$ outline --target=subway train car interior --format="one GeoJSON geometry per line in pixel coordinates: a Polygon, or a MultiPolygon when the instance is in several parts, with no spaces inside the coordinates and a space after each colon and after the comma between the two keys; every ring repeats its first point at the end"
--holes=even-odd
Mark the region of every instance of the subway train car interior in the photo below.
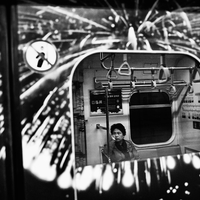
{"type": "Polygon", "coordinates": [[[188,54],[171,52],[157,51],[152,52],[142,51],[133,52],[119,51],[101,52],[92,54],[83,59],[79,64],[73,75],[72,82],[73,110],[75,147],[77,166],[82,166],[86,163],[91,165],[102,163],[103,159],[102,150],[105,144],[109,144],[110,131],[108,127],[115,123],[122,123],[126,129],[126,137],[132,141],[138,150],[140,159],[144,159],[172,155],[182,154],[189,151],[196,152],[200,151],[198,112],[199,112],[199,67],[199,59],[188,54]]]}
{"type": "Polygon", "coordinates": [[[131,0],[66,0],[11,0],[6,3],[0,2],[0,200],[92,200],[151,199],[158,200],[197,199],[200,194],[200,2],[196,0],[131,0]]]}

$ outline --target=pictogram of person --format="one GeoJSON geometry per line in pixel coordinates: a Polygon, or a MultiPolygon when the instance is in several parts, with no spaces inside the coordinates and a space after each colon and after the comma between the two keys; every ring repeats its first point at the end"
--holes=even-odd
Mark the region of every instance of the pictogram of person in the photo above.
{"type": "MultiPolygon", "coordinates": [[[[45,53],[43,52],[39,52],[41,53],[37,53],[39,54],[35,57],[38,58],[39,58],[37,65],[37,67],[41,68],[43,63],[45,59],[45,53]]],[[[43,47],[40,48],[43,49],[43,47]]]]}

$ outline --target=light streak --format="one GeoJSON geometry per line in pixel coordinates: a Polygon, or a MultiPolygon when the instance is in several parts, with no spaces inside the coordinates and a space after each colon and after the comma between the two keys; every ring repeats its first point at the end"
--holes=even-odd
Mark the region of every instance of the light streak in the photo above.
{"type": "Polygon", "coordinates": [[[134,160],[134,171],[133,169],[134,173],[134,176],[136,188],[136,191],[139,192],[140,188],[139,183],[138,170],[138,161],[136,160],[134,160]]]}
{"type": "Polygon", "coordinates": [[[171,175],[169,170],[167,170],[167,173],[168,183],[171,184],[171,175]]]}
{"type": "Polygon", "coordinates": [[[45,99],[42,106],[41,107],[35,115],[33,119],[33,123],[37,120],[39,116],[45,108],[47,105],[50,99],[52,98],[53,94],[55,94],[56,90],[57,92],[57,87],[56,87],[52,90],[54,91],[50,91],[49,94],[45,99]]]}
{"type": "Polygon", "coordinates": [[[64,172],[58,177],[57,182],[58,186],[63,189],[65,189],[73,187],[75,188],[76,186],[76,181],[75,176],[73,179],[70,173],[71,170],[74,162],[74,157],[71,153],[70,159],[66,168],[64,172]]]}
{"type": "MultiPolygon", "coordinates": [[[[145,174],[147,186],[150,187],[151,183],[151,175],[149,169],[148,162],[145,162],[145,174]]],[[[147,161],[148,161],[148,160],[147,159],[147,161]]]]}
{"type": "Polygon", "coordinates": [[[128,40],[131,44],[133,49],[136,50],[137,48],[137,40],[134,28],[131,26],[130,25],[128,32],[128,40]]]}
{"type": "Polygon", "coordinates": [[[121,168],[118,168],[117,179],[117,180],[118,185],[121,181],[121,168]]]}
{"type": "Polygon", "coordinates": [[[68,11],[65,9],[59,8],[61,7],[56,7],[48,6],[47,8],[49,11],[50,12],[54,11],[58,13],[62,14],[66,16],[73,17],[71,18],[77,19],[79,20],[95,26],[101,28],[105,30],[109,30],[108,28],[91,20],[88,19],[80,16],[74,13],[72,13],[68,11]]]}
{"type": "Polygon", "coordinates": [[[133,185],[134,181],[134,177],[131,171],[131,162],[126,161],[125,164],[125,169],[124,167],[125,172],[122,179],[122,183],[124,187],[131,187],[133,185]]]}
{"type": "Polygon", "coordinates": [[[31,126],[31,123],[27,123],[23,129],[22,128],[21,135],[23,136],[31,126]]]}
{"type": "Polygon", "coordinates": [[[108,191],[112,185],[114,181],[114,176],[112,170],[111,165],[107,164],[109,165],[106,165],[106,168],[104,173],[102,177],[102,188],[104,191],[108,191]]]}
{"type": "Polygon", "coordinates": [[[67,150],[66,150],[64,155],[60,164],[60,168],[62,168],[65,161],[70,151],[69,151],[71,147],[71,145],[69,145],[67,150]]]}
{"type": "Polygon", "coordinates": [[[166,173],[167,169],[166,165],[167,167],[165,157],[162,157],[158,160],[160,161],[161,171],[165,173],[166,173]]]}
{"type": "Polygon", "coordinates": [[[6,147],[4,145],[0,150],[0,159],[5,160],[6,158],[6,147]]]}
{"type": "Polygon", "coordinates": [[[95,185],[96,189],[101,188],[101,179],[103,167],[103,165],[95,165],[94,169],[93,170],[93,178],[95,181],[95,185]]]}

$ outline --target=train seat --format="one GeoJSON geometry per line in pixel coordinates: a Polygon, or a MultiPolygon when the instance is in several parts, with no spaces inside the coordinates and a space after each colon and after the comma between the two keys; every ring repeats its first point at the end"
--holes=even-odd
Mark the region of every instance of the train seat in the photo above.
{"type": "Polygon", "coordinates": [[[176,155],[181,154],[181,147],[178,145],[172,145],[174,146],[161,147],[154,149],[152,149],[138,150],[139,156],[141,160],[149,158],[161,157],[162,156],[176,155]]]}
{"type": "Polygon", "coordinates": [[[177,155],[181,154],[181,149],[180,145],[175,145],[171,146],[163,147],[157,149],[157,153],[158,157],[172,155],[177,155]]]}

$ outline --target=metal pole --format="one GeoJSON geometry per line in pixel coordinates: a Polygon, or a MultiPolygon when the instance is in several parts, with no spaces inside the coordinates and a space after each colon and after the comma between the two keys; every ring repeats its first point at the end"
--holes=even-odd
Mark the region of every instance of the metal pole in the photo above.
{"type": "Polygon", "coordinates": [[[109,88],[105,87],[105,104],[106,118],[106,123],[107,137],[107,142],[108,156],[110,152],[109,141],[109,114],[108,99],[108,89],[109,88]]]}

